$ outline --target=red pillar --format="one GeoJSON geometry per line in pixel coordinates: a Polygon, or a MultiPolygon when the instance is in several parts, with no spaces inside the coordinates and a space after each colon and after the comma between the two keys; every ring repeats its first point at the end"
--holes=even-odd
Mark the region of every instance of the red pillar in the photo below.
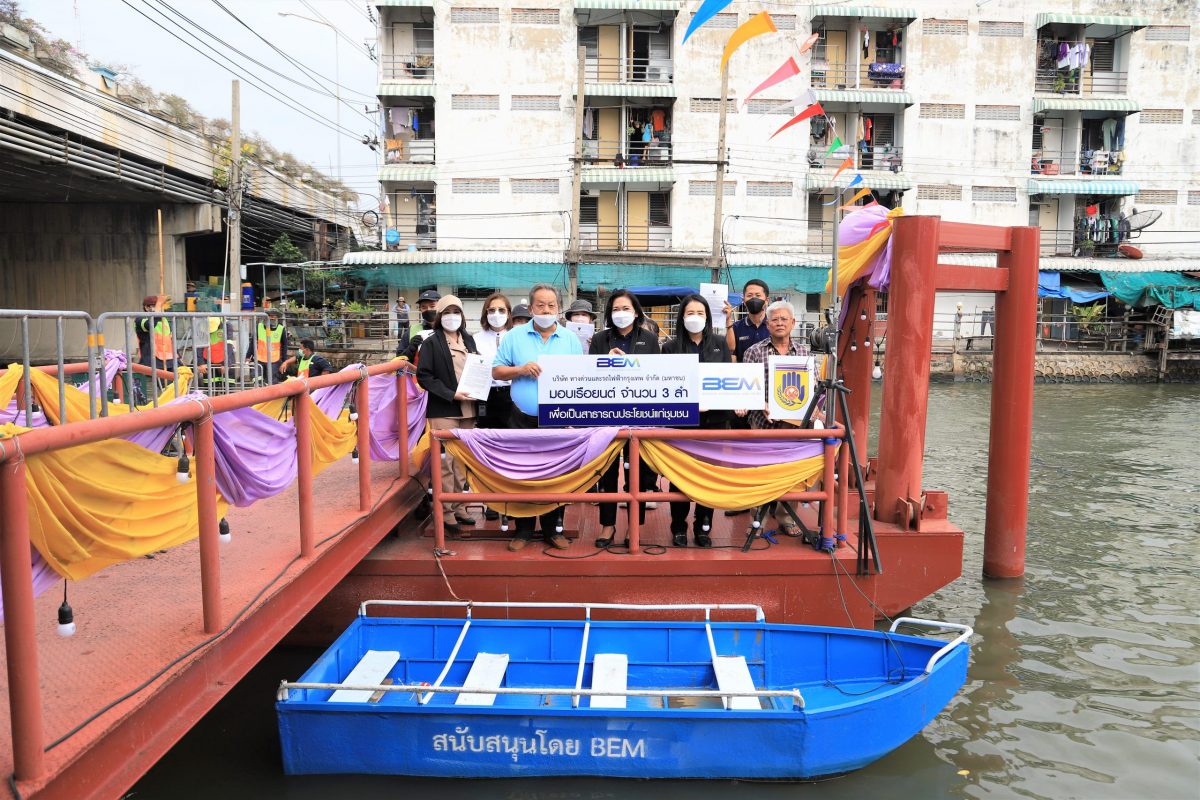
{"type": "Polygon", "coordinates": [[[359,507],[361,512],[368,512],[371,507],[371,496],[370,473],[371,457],[369,433],[369,398],[368,377],[364,374],[363,378],[359,381],[355,390],[356,394],[356,407],[358,415],[357,426],[357,446],[359,457],[358,471],[359,489],[359,507]]]}
{"type": "MultiPolygon", "coordinates": [[[[641,439],[635,435],[630,437],[629,446],[628,472],[626,479],[626,490],[630,495],[631,499],[628,505],[628,522],[627,545],[630,554],[640,554],[640,510],[641,506],[640,493],[640,479],[641,455],[640,451],[641,439]]],[[[617,460],[622,457],[618,453],[617,460]]]]}
{"type": "Polygon", "coordinates": [[[312,403],[307,392],[294,396],[294,409],[293,421],[296,435],[297,482],[300,541],[300,555],[305,558],[311,557],[314,551],[315,536],[313,514],[313,478],[311,417],[312,403]]]}
{"type": "Polygon", "coordinates": [[[994,339],[991,416],[983,572],[986,576],[998,578],[1017,577],[1023,575],[1027,528],[1035,349],[1036,345],[1039,232],[1036,227],[1016,227],[1012,230],[1012,249],[998,256],[998,266],[1009,271],[1008,291],[997,293],[995,307],[996,335],[994,339]]]}
{"type": "Polygon", "coordinates": [[[409,445],[408,427],[407,378],[404,372],[397,372],[395,376],[397,396],[396,405],[398,441],[398,462],[400,477],[409,478],[409,445]]]}
{"type": "Polygon", "coordinates": [[[0,576],[3,586],[4,622],[14,772],[16,780],[31,780],[40,776],[44,768],[44,732],[40,690],[40,679],[32,578],[25,463],[20,454],[0,464],[0,576]]]}
{"type": "Polygon", "coordinates": [[[847,398],[852,429],[856,440],[856,454],[861,465],[867,464],[867,446],[869,435],[870,409],[875,342],[872,337],[875,317],[876,290],[857,286],[852,290],[848,299],[847,318],[839,340],[840,358],[839,363],[845,384],[851,391],[847,398]],[[851,349],[852,342],[856,349],[851,349]]]}
{"type": "Polygon", "coordinates": [[[218,632],[222,626],[219,539],[215,473],[215,449],[212,413],[208,413],[192,424],[195,441],[197,512],[199,534],[200,566],[202,589],[203,628],[206,635],[218,632]]]}
{"type": "Polygon", "coordinates": [[[883,522],[898,523],[903,519],[899,503],[909,498],[919,498],[921,491],[931,352],[940,218],[931,216],[913,216],[896,219],[894,229],[893,260],[889,293],[887,359],[881,412],[875,518],[883,522]]]}

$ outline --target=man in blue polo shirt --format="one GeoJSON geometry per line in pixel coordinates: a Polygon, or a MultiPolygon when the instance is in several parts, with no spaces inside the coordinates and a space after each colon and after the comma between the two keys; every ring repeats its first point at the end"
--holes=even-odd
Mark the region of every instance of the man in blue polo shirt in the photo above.
{"type": "MultiPolygon", "coordinates": [[[[533,321],[513,328],[502,340],[495,356],[492,373],[494,379],[511,381],[511,398],[513,405],[510,427],[517,429],[533,429],[538,427],[538,392],[537,381],[541,371],[536,359],[542,355],[582,355],[582,348],[577,335],[557,324],[561,301],[557,288],[548,284],[538,284],[530,290],[529,307],[533,321]]],[[[559,549],[566,549],[569,545],[567,538],[557,531],[561,517],[559,508],[540,517],[543,536],[548,536],[548,543],[559,549]]],[[[534,517],[517,517],[516,522],[516,535],[509,545],[509,551],[519,551],[531,540],[535,524],[534,517]]]]}

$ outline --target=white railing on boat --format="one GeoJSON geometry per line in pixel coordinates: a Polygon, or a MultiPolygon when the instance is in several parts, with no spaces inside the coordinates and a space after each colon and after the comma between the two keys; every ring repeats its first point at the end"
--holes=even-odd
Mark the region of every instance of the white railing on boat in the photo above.
{"type": "Polygon", "coordinates": [[[660,610],[678,611],[676,610],[713,611],[731,611],[740,610],[755,611],[755,622],[765,622],[765,615],[760,605],[751,604],[630,604],[557,602],[449,601],[377,600],[367,600],[360,604],[358,616],[367,616],[367,610],[369,606],[430,607],[460,607],[466,609],[466,615],[469,619],[473,608],[534,608],[551,609],[571,608],[585,610],[585,620],[593,609],[647,611],[660,610]]]}
{"type": "Polygon", "coordinates": [[[961,631],[959,635],[933,654],[927,663],[923,674],[929,675],[936,663],[960,644],[968,640],[973,634],[973,629],[969,625],[908,617],[894,619],[888,632],[895,632],[900,624],[908,624],[930,628],[941,628],[961,631]]]}

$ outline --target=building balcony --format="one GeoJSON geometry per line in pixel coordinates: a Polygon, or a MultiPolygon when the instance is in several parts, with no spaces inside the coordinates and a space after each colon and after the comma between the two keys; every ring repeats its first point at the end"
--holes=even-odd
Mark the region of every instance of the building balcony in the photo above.
{"type": "Polygon", "coordinates": [[[611,166],[616,168],[635,169],[642,167],[669,167],[672,161],[673,143],[669,141],[653,140],[649,143],[641,141],[620,143],[609,140],[583,140],[583,162],[586,167],[611,166]]]}
{"type": "Polygon", "coordinates": [[[591,252],[665,252],[671,250],[671,227],[667,225],[603,225],[586,223],[580,225],[580,250],[591,252]]]}
{"type": "Polygon", "coordinates": [[[1090,71],[1077,68],[1037,68],[1035,80],[1035,92],[1067,96],[1110,95],[1126,94],[1128,73],[1123,71],[1090,71]]]}
{"type": "Polygon", "coordinates": [[[815,88],[825,88],[838,90],[863,88],[870,89],[904,90],[905,65],[891,60],[895,56],[883,53],[881,61],[852,65],[813,60],[811,67],[810,85],[815,88]]]}
{"type": "Polygon", "coordinates": [[[409,187],[405,188],[387,187],[388,209],[383,215],[385,248],[389,250],[433,250],[437,247],[436,222],[436,195],[431,185],[426,184],[424,188],[409,187]]]}
{"type": "Polygon", "coordinates": [[[634,96],[676,96],[673,84],[673,60],[668,58],[606,57],[590,56],[585,59],[584,69],[587,95],[616,91],[634,96]],[[630,83],[637,86],[622,86],[630,83]],[[646,94],[647,90],[656,94],[646,94]],[[646,84],[651,85],[641,89],[646,84]]]}
{"type": "Polygon", "coordinates": [[[388,54],[381,56],[380,60],[382,80],[386,82],[415,83],[433,83],[435,75],[433,54],[410,54],[388,54]]]}
{"type": "Polygon", "coordinates": [[[1032,154],[1030,172],[1035,175],[1054,176],[1094,175],[1098,176],[1123,174],[1124,163],[1120,158],[1121,152],[1088,149],[1080,151],[1036,150],[1032,154]]]}
{"type": "Polygon", "coordinates": [[[831,153],[815,149],[808,151],[808,165],[815,170],[838,169],[851,154],[855,157],[854,166],[846,169],[858,171],[874,171],[900,173],[903,168],[903,148],[891,145],[869,145],[865,150],[847,145],[831,153]]]}

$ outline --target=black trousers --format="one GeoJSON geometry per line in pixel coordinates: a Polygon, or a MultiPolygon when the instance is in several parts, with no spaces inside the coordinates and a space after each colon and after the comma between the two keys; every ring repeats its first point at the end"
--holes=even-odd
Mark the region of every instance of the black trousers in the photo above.
{"type": "MultiPolygon", "coordinates": [[[[598,491],[603,492],[616,492],[618,485],[618,476],[621,471],[625,472],[625,485],[629,486],[629,471],[628,464],[622,471],[619,459],[615,460],[601,477],[598,483],[598,491]]],[[[642,460],[639,467],[639,491],[653,491],[658,476],[642,460]]],[[[617,512],[617,504],[601,502],[599,506],[599,522],[601,526],[612,526],[616,524],[617,512]]],[[[646,514],[644,504],[640,504],[639,522],[644,525],[646,514]]],[[[628,451],[628,444],[623,452],[627,457],[628,451]]]]}
{"type": "MultiPolygon", "coordinates": [[[[687,518],[692,506],[691,501],[671,501],[670,506],[670,530],[672,534],[687,533],[687,518]]],[[[704,533],[704,525],[708,525],[711,531],[713,510],[696,502],[694,519],[692,525],[693,535],[704,533]]],[[[672,483],[669,490],[673,492],[681,491],[672,483]]]]}
{"type": "Polygon", "coordinates": [[[476,424],[478,428],[503,429],[510,427],[513,408],[509,386],[493,386],[490,391],[485,406],[485,413],[479,417],[476,424]]]}
{"type": "MultiPolygon", "coordinates": [[[[561,524],[564,512],[564,508],[557,508],[552,511],[537,517],[515,517],[515,533],[518,538],[530,539],[535,529],[535,525],[539,519],[544,538],[554,535],[557,526],[561,524]]],[[[525,414],[514,404],[512,408],[509,427],[513,429],[535,429],[539,427],[536,417],[525,414]]]]}

